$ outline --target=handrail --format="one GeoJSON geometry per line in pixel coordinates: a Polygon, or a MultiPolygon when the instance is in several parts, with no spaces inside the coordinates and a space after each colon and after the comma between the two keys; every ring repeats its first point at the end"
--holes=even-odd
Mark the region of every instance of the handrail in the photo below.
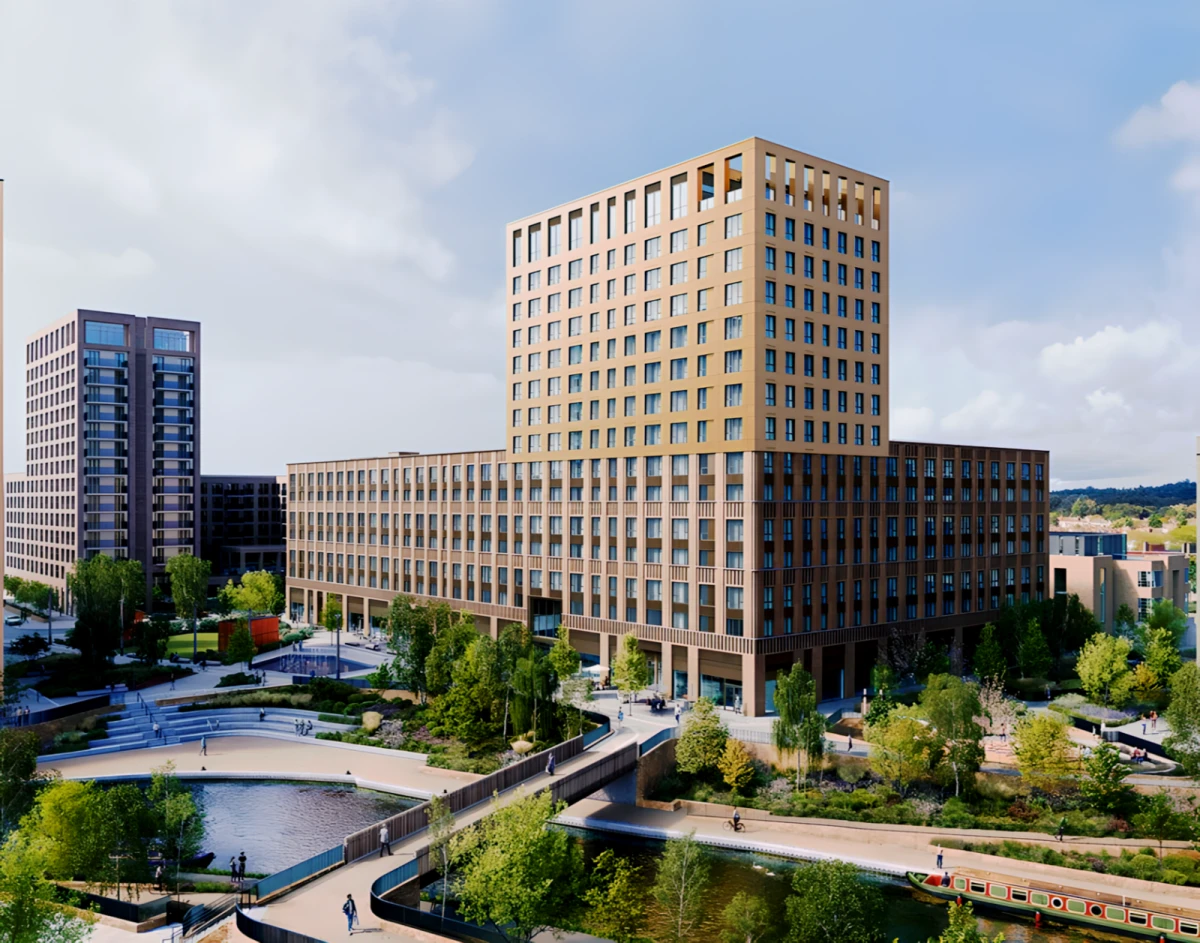
{"type": "Polygon", "coordinates": [[[257,943],[326,943],[326,941],[257,920],[245,913],[240,904],[235,907],[235,918],[238,931],[245,936],[257,943]]]}

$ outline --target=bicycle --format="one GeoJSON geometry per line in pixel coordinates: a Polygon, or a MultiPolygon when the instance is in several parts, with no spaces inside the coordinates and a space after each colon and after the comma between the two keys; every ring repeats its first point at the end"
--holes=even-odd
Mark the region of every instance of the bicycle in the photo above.
{"type": "Polygon", "coordinates": [[[744,832],[746,828],[745,824],[740,821],[735,822],[731,819],[723,821],[723,829],[738,832],[744,832]]]}

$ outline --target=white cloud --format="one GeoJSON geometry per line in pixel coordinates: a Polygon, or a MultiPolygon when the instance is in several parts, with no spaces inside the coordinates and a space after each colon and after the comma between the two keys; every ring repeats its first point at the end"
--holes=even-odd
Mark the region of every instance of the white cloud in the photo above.
{"type": "Polygon", "coordinates": [[[934,428],[936,416],[933,410],[926,406],[900,406],[892,408],[890,416],[890,437],[899,440],[919,440],[928,436],[934,428]]]}
{"type": "Polygon", "coordinates": [[[1200,142],[1200,84],[1186,81],[1180,81],[1171,86],[1156,104],[1141,106],[1117,132],[1117,140],[1124,145],[1133,147],[1157,144],[1174,141],[1200,142]]]}
{"type": "Polygon", "coordinates": [[[1020,391],[1001,392],[990,389],[985,389],[970,399],[962,406],[944,416],[939,423],[940,428],[947,433],[960,436],[975,436],[993,433],[1012,433],[1027,427],[1030,419],[1029,408],[1025,395],[1020,391]]]}
{"type": "Polygon", "coordinates": [[[142,249],[129,247],[119,253],[113,254],[85,250],[75,256],[53,246],[39,246],[13,241],[8,244],[7,263],[27,271],[44,276],[106,279],[113,278],[121,279],[146,277],[155,271],[156,263],[152,256],[142,249]]]}
{"type": "Polygon", "coordinates": [[[1070,343],[1056,342],[1043,347],[1039,355],[1039,363],[1043,375],[1061,380],[1084,380],[1106,375],[1110,370],[1151,363],[1165,355],[1180,339],[1174,326],[1159,322],[1149,322],[1130,330],[1118,325],[1109,325],[1087,337],[1078,336],[1070,343]]]}
{"type": "Polygon", "coordinates": [[[1110,391],[1100,388],[1086,395],[1085,400],[1091,409],[1096,413],[1101,414],[1115,410],[1127,412],[1131,409],[1119,391],[1110,391]]]}

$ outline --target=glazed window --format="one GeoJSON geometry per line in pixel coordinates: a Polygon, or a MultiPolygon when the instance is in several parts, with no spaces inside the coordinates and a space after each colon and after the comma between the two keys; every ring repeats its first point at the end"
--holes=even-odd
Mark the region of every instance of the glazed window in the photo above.
{"type": "Polygon", "coordinates": [[[1140,926],[1146,926],[1147,922],[1147,915],[1144,913],[1130,911],[1128,914],[1128,921],[1131,925],[1140,926]]]}
{"type": "Polygon", "coordinates": [[[970,891],[973,893],[982,894],[986,892],[986,886],[983,882],[971,881],[970,884],[970,891]]]}
{"type": "Polygon", "coordinates": [[[1022,889],[1017,889],[1013,888],[1011,892],[1011,899],[1020,902],[1026,902],[1028,898],[1028,894],[1026,890],[1022,889]]]}
{"type": "Polygon", "coordinates": [[[1084,901],[1073,899],[1068,899],[1066,908],[1068,912],[1078,914],[1084,914],[1087,908],[1084,901]]]}
{"type": "Polygon", "coordinates": [[[1194,936],[1200,936],[1200,924],[1183,921],[1180,921],[1179,926],[1179,932],[1182,934],[1194,936]]]}
{"type": "Polygon", "coordinates": [[[1110,906],[1106,908],[1105,916],[1107,920],[1123,923],[1125,922],[1126,916],[1125,909],[1110,906]]]}
{"type": "Polygon", "coordinates": [[[1003,885],[993,884],[989,886],[988,895],[993,898],[1000,899],[1007,899],[1008,895],[1008,888],[1003,885]]]}

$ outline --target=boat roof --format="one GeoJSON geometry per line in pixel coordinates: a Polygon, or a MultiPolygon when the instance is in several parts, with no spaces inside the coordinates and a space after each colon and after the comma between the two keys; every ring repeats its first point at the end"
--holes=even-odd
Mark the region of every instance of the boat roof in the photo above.
{"type": "MultiPolygon", "coordinates": [[[[1084,889],[1050,881],[1038,881],[1032,884],[1027,878],[1014,878],[992,872],[969,868],[956,868],[951,871],[952,876],[958,875],[979,880],[1019,887],[1121,906],[1130,909],[1166,914],[1193,920],[1200,920],[1200,909],[1187,909],[1160,901],[1147,901],[1131,894],[1123,895],[1084,889]]],[[[1164,889],[1170,888],[1170,885],[1164,885],[1164,889]]]]}

